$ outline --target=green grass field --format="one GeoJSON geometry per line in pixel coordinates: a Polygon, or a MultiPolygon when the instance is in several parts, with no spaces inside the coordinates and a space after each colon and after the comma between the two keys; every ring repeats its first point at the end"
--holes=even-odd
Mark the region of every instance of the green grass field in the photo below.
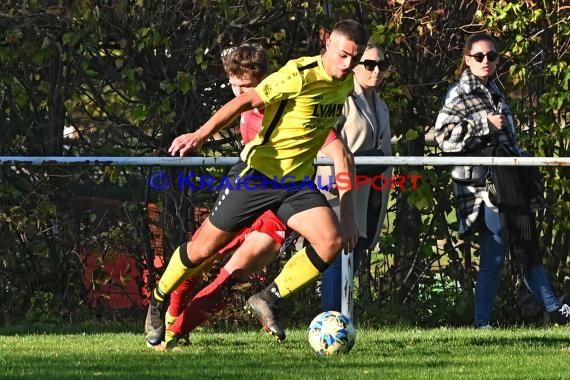
{"type": "Polygon", "coordinates": [[[545,379],[570,378],[570,327],[555,327],[546,329],[527,328],[486,330],[458,329],[359,329],[355,348],[346,356],[320,357],[312,353],[304,330],[291,330],[285,343],[278,343],[259,331],[249,331],[226,333],[199,331],[192,336],[192,345],[175,352],[156,352],[145,347],[142,333],[113,333],[37,334],[0,332],[0,379],[293,379],[448,379],[452,378],[473,379],[489,378],[500,379],[545,379]]]}

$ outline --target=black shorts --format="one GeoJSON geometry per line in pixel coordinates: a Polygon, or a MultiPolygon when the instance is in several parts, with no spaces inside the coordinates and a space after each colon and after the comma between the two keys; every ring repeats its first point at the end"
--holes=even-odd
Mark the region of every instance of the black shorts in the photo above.
{"type": "MultiPolygon", "coordinates": [[[[216,227],[225,231],[238,231],[251,225],[264,211],[271,210],[285,223],[295,214],[316,207],[330,207],[326,199],[313,182],[296,182],[280,183],[269,178],[254,169],[250,169],[246,172],[242,172],[241,176],[231,177],[229,186],[221,190],[215,203],[212,207],[209,216],[210,222],[216,227]]],[[[232,168],[231,172],[235,172],[232,168]]]]}
{"type": "Polygon", "coordinates": [[[232,166],[227,175],[229,177],[235,177],[241,174],[241,172],[245,170],[247,168],[247,164],[243,161],[240,158],[237,163],[233,166],[232,166]]]}

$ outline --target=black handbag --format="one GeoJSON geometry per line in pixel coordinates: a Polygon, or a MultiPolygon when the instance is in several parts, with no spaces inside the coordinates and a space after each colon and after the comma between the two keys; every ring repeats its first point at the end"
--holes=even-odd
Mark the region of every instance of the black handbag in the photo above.
{"type": "MultiPolygon", "coordinates": [[[[382,174],[386,170],[388,166],[380,164],[374,164],[370,165],[356,165],[356,175],[363,175],[371,177],[382,174]]],[[[381,157],[385,156],[383,152],[380,147],[374,147],[374,148],[366,150],[353,153],[354,157],[381,157]]]]}

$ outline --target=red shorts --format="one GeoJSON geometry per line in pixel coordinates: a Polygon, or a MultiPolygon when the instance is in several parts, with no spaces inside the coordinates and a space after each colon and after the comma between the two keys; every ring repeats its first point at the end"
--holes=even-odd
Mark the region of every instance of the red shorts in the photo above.
{"type": "MultiPolygon", "coordinates": [[[[242,244],[249,233],[256,231],[268,234],[274,241],[281,245],[283,245],[287,228],[284,222],[279,219],[272,211],[266,211],[255,220],[251,226],[244,228],[235,236],[233,240],[220,250],[219,254],[223,255],[236,249],[242,244]]],[[[193,238],[198,235],[202,227],[201,225],[193,235],[193,238]]]]}

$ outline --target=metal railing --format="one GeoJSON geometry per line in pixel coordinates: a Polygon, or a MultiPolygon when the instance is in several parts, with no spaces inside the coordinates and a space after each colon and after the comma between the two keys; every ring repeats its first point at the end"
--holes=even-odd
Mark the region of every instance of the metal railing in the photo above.
{"type": "MultiPolygon", "coordinates": [[[[23,165],[72,165],[76,164],[91,165],[146,166],[230,166],[238,163],[238,157],[129,157],[95,156],[0,156],[0,165],[4,166],[23,165]]],[[[570,157],[489,157],[455,156],[384,156],[382,157],[355,157],[355,164],[360,165],[371,165],[375,164],[399,166],[401,165],[422,166],[482,165],[487,166],[570,166],[570,157]]],[[[314,165],[329,165],[333,162],[327,158],[317,158],[314,165]]]]}

